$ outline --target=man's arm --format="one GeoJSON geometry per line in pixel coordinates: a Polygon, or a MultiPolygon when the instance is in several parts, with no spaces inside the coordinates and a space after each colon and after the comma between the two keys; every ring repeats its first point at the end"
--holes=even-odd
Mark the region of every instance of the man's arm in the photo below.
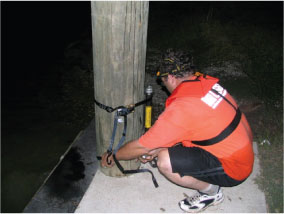
{"type": "Polygon", "coordinates": [[[117,151],[116,156],[117,160],[131,160],[139,157],[145,154],[149,154],[147,153],[152,149],[149,149],[141,145],[138,140],[136,140],[129,142],[124,145],[117,151]]]}
{"type": "MultiPolygon", "coordinates": [[[[117,160],[131,160],[139,157],[143,155],[149,155],[149,151],[150,153],[151,149],[145,147],[140,144],[138,140],[134,140],[129,142],[124,145],[117,151],[116,156],[117,160]]],[[[108,154],[106,153],[105,152],[102,156],[102,158],[101,165],[104,167],[111,167],[115,164],[114,163],[112,155],[109,158],[110,161],[111,159],[111,163],[109,166],[107,163],[107,158],[108,154]]]]}

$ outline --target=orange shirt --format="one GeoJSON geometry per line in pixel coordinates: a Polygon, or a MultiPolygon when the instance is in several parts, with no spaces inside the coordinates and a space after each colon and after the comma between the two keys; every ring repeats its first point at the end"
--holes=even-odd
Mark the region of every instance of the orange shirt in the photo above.
{"type": "Polygon", "coordinates": [[[207,146],[200,146],[192,143],[191,141],[196,141],[209,139],[216,136],[228,126],[233,119],[236,113],[235,109],[220,96],[210,91],[212,87],[224,96],[235,106],[237,105],[233,98],[227,92],[227,91],[218,84],[219,79],[208,76],[205,78],[202,76],[195,80],[181,83],[173,92],[166,102],[166,108],[155,123],[144,135],[139,138],[139,143],[145,147],[149,148],[170,147],[180,142],[187,147],[199,147],[211,153],[219,159],[226,173],[231,177],[237,180],[241,180],[249,176],[252,170],[254,158],[252,146],[252,133],[244,113],[239,124],[232,134],[223,140],[213,145],[207,146]]]}

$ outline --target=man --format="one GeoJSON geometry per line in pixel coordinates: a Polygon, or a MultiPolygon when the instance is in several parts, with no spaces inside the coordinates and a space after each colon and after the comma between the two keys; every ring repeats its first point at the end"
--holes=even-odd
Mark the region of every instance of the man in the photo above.
{"type": "MultiPolygon", "coordinates": [[[[166,102],[166,108],[152,127],[142,136],[138,139],[130,142],[121,147],[116,154],[117,160],[129,160],[138,158],[144,163],[158,157],[158,169],[163,175],[176,184],[188,188],[197,190],[197,193],[179,202],[180,208],[187,212],[199,212],[205,209],[209,206],[218,204],[223,201],[224,196],[220,187],[232,187],[240,184],[249,176],[252,171],[254,158],[252,146],[252,133],[248,123],[244,114],[241,113],[235,101],[225,89],[218,84],[218,79],[195,72],[194,66],[190,63],[190,59],[188,55],[179,51],[175,52],[168,50],[162,60],[158,74],[165,86],[171,94],[166,102]],[[146,159],[141,158],[142,155],[147,155],[146,159]]],[[[107,165],[107,153],[102,156],[101,166],[106,167],[112,167],[114,163],[111,156],[111,164],[107,165]]]]}

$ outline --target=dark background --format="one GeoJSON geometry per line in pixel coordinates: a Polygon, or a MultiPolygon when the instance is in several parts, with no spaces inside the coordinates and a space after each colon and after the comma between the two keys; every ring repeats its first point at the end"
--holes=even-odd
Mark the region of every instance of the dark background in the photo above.
{"type": "MultiPolygon", "coordinates": [[[[64,52],[68,45],[86,35],[90,40],[91,32],[91,11],[90,2],[1,2],[1,130],[2,148],[1,152],[2,166],[1,172],[2,182],[6,187],[5,191],[1,191],[2,212],[21,212],[26,204],[37,189],[47,174],[42,170],[49,171],[57,163],[57,159],[83,127],[75,129],[65,128],[63,132],[56,126],[54,121],[50,121],[49,113],[42,110],[46,106],[40,106],[36,101],[38,93],[45,87],[56,96],[59,92],[56,87],[60,84],[64,84],[60,75],[67,74],[70,70],[61,70],[61,74],[55,75],[54,67],[64,63],[64,52]],[[28,169],[31,165],[39,167],[33,170],[33,172],[37,170],[39,175],[31,177],[28,169]],[[46,167],[41,166],[47,160],[54,160],[46,167]],[[61,135],[62,139],[56,141],[55,136],[61,135]],[[50,136],[45,136],[46,132],[50,132],[50,136]],[[53,129],[49,128],[48,124],[52,124],[53,129]],[[74,132],[73,136],[66,134],[74,132]],[[37,108],[31,108],[34,104],[37,108]],[[42,123],[46,125],[41,128],[42,123]],[[35,126],[40,127],[35,130],[35,126]],[[34,138],[36,142],[31,142],[34,138]],[[34,153],[39,153],[36,157],[34,153]],[[28,128],[33,130],[29,132],[28,128]]],[[[175,30],[174,26],[178,26],[181,21],[190,17],[198,18],[200,14],[208,14],[209,9],[213,6],[215,18],[227,23],[239,23],[262,26],[273,31],[283,32],[283,2],[150,2],[148,32],[148,47],[162,36],[167,37],[167,33],[175,30]]],[[[183,26],[187,28],[191,26],[183,26]]]]}
{"type": "MultiPolygon", "coordinates": [[[[45,97],[40,102],[39,97],[43,90],[49,92],[50,105],[56,101],[51,98],[59,97],[60,91],[59,85],[63,84],[61,76],[57,69],[64,63],[64,51],[69,44],[77,40],[82,34],[91,32],[91,11],[90,2],[1,2],[1,111],[1,212],[21,212],[47,176],[79,132],[86,127],[76,127],[66,124],[55,109],[47,106],[45,97]]],[[[64,71],[67,75],[69,70],[64,71]]],[[[61,103],[61,99],[56,102],[61,103]]]]}
{"type": "Polygon", "coordinates": [[[91,27],[91,10],[89,2],[1,2],[2,50],[2,104],[8,104],[10,100],[16,97],[27,96],[31,94],[41,86],[40,82],[41,76],[46,75],[51,65],[63,59],[64,49],[70,42],[76,40],[81,33],[91,27]],[[29,87],[25,87],[27,83],[29,87]]]}
{"type": "MultiPolygon", "coordinates": [[[[50,67],[55,63],[63,59],[64,50],[68,44],[75,40],[84,32],[91,33],[91,10],[89,2],[1,2],[1,21],[2,33],[1,37],[2,53],[2,105],[8,104],[10,100],[15,98],[15,96],[28,96],[41,86],[41,77],[47,74],[50,67]]],[[[172,22],[176,22],[188,16],[197,16],[200,14],[207,13],[209,8],[213,6],[222,12],[217,14],[219,18],[228,22],[232,21],[247,22],[264,25],[275,29],[275,26],[281,26],[282,16],[282,7],[281,2],[210,2],[150,2],[149,27],[148,41],[154,36],[158,36],[157,31],[163,32],[167,27],[167,23],[172,22]]]]}

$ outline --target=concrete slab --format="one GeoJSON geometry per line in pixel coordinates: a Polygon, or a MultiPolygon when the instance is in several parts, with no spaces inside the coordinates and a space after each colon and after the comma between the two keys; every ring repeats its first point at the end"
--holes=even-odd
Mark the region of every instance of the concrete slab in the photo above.
{"type": "MultiPolygon", "coordinates": [[[[178,201],[182,200],[185,197],[184,194],[190,195],[195,191],[180,187],[172,183],[160,174],[156,168],[153,168],[148,164],[141,166],[152,170],[160,186],[156,189],[153,184],[149,173],[140,173],[129,176],[128,177],[118,178],[106,176],[98,170],[92,182],[76,210],[75,213],[103,213],[105,212],[126,213],[182,213],[178,205],[178,201]]],[[[240,213],[244,212],[247,213],[253,212],[258,213],[263,213],[267,212],[265,198],[264,194],[253,181],[258,176],[260,169],[258,156],[256,155],[253,172],[247,180],[239,186],[231,188],[222,188],[225,195],[224,202],[216,206],[210,207],[203,212],[214,213],[228,213],[235,212],[240,213]]],[[[255,152],[257,155],[257,148],[255,142],[254,145],[255,152]]]]}

